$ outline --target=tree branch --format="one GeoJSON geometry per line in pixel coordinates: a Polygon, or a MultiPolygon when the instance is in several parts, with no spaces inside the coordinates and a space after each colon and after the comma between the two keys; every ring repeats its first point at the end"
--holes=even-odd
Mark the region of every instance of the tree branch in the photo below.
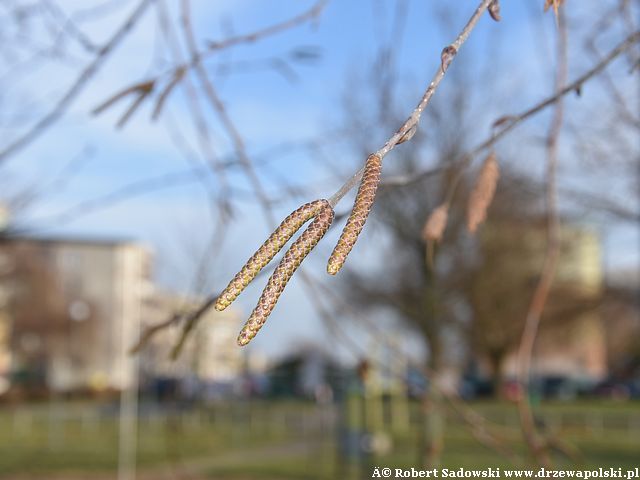
{"type": "MultiPolygon", "coordinates": [[[[498,128],[493,134],[463,155],[459,161],[462,168],[456,177],[456,182],[463,171],[479,154],[495,145],[520,124],[561,100],[565,95],[576,91],[602,71],[614,60],[640,41],[640,31],[635,31],[614,48],[595,65],[590,69],[560,90],[520,113],[515,115],[507,115],[500,118],[493,124],[498,128]]],[[[443,167],[429,168],[410,176],[394,177],[382,180],[380,185],[391,188],[405,186],[427,177],[441,172],[443,167]]],[[[358,182],[356,178],[354,185],[358,182]]]]}
{"type": "Polygon", "coordinates": [[[50,111],[37,121],[31,128],[0,151],[0,164],[7,161],[9,157],[24,148],[37,138],[63,115],[76,97],[81,93],[88,83],[95,75],[109,55],[126,36],[136,24],[154,0],[141,0],[133,12],[114,34],[107,43],[98,50],[96,56],[80,74],[71,86],[50,111]]]}
{"type": "MultiPolygon", "coordinates": [[[[493,0],[482,0],[465,26],[452,44],[443,49],[443,61],[441,66],[437,70],[419,102],[409,116],[401,126],[374,154],[383,159],[395,146],[411,136],[410,132],[416,129],[420,121],[421,116],[444,77],[447,69],[453,58],[467,39],[480,18],[493,0]]],[[[363,166],[328,199],[330,203],[334,208],[346,194],[360,182],[364,173],[365,167],[363,166]]]]}
{"type": "MultiPolygon", "coordinates": [[[[547,220],[547,248],[540,278],[525,318],[525,324],[518,352],[518,380],[522,388],[522,394],[518,400],[518,408],[521,426],[526,444],[540,465],[551,468],[551,461],[545,441],[539,438],[529,396],[531,360],[541,318],[546,304],[557,267],[560,250],[560,224],[557,207],[556,177],[558,161],[558,145],[564,117],[564,103],[557,100],[547,139],[546,196],[547,220]]],[[[565,15],[562,8],[556,12],[558,21],[557,60],[555,87],[556,92],[562,92],[568,76],[567,41],[567,28],[565,15]]]]}

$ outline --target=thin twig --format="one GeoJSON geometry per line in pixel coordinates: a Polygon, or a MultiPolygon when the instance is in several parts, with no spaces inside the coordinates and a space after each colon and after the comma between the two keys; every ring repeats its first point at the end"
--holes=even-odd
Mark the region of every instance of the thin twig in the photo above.
{"type": "Polygon", "coordinates": [[[321,13],[327,4],[329,0],[320,0],[313,5],[309,10],[287,20],[272,25],[248,34],[242,34],[219,41],[213,41],[209,42],[206,53],[212,52],[238,45],[244,43],[253,43],[265,37],[274,35],[290,29],[303,23],[316,19],[321,13]]]}
{"type": "MultiPolygon", "coordinates": [[[[218,207],[221,212],[230,212],[230,186],[224,166],[214,151],[213,144],[204,112],[202,110],[198,97],[197,90],[191,78],[183,75],[183,79],[180,83],[186,94],[193,123],[196,130],[200,148],[205,157],[208,164],[212,171],[219,179],[221,188],[217,202],[218,207]]],[[[170,22],[168,10],[164,1],[160,0],[156,3],[160,26],[164,34],[167,43],[175,60],[181,62],[183,58],[178,40],[170,22]]]]}
{"type": "Polygon", "coordinates": [[[155,335],[161,331],[166,329],[180,322],[183,318],[180,314],[175,313],[166,320],[149,326],[144,329],[140,336],[140,338],[136,344],[128,350],[130,355],[138,354],[155,335]]]}
{"type": "MultiPolygon", "coordinates": [[[[413,129],[418,126],[422,114],[445,75],[447,69],[439,66],[431,82],[423,94],[422,98],[409,116],[399,129],[374,153],[382,159],[413,129]]],[[[452,44],[446,47],[442,52],[446,51],[451,55],[457,54],[484,12],[492,2],[492,0],[482,0],[465,26],[452,44]]],[[[330,203],[334,208],[346,194],[360,182],[364,172],[364,166],[359,170],[328,199],[330,203]]],[[[447,65],[451,62],[452,57],[447,59],[447,65]]]]}
{"type": "MultiPolygon", "coordinates": [[[[180,60],[167,71],[166,71],[149,81],[158,82],[163,78],[168,78],[167,88],[164,92],[165,97],[169,94],[182,76],[190,70],[202,68],[202,61],[207,57],[222,50],[242,44],[251,43],[295,27],[317,18],[322,12],[329,0],[319,0],[306,11],[293,17],[247,34],[232,36],[222,40],[209,42],[207,48],[200,51],[196,48],[195,41],[188,39],[191,54],[189,60],[180,60]]],[[[154,117],[158,116],[165,100],[162,94],[154,111],[154,117]]],[[[185,19],[189,20],[188,14],[185,19]]],[[[183,13],[183,22],[185,18],[183,13]]]]}
{"type": "MultiPolygon", "coordinates": [[[[614,60],[640,41],[640,31],[636,31],[630,35],[607,54],[597,64],[560,90],[519,114],[503,116],[494,123],[496,129],[491,136],[463,155],[458,162],[458,166],[456,175],[449,186],[445,197],[447,202],[451,202],[465,170],[478,155],[489,148],[493,147],[510,132],[526,120],[558,102],[567,94],[580,90],[584,84],[601,72],[614,60]]],[[[427,175],[432,172],[428,170],[421,173],[427,175]]]]}
{"type": "Polygon", "coordinates": [[[83,201],[71,206],[57,214],[32,219],[32,223],[50,225],[43,228],[54,228],[78,219],[83,216],[101,209],[108,208],[133,198],[149,194],[157,191],[195,183],[205,174],[205,168],[194,168],[192,169],[164,174],[131,182],[108,193],[83,201]]]}
{"type": "MultiPolygon", "coordinates": [[[[541,441],[537,432],[529,395],[531,360],[541,318],[545,307],[557,266],[560,249],[560,225],[557,207],[556,176],[558,161],[558,144],[564,118],[564,105],[562,101],[556,102],[546,144],[547,156],[546,178],[547,244],[541,275],[526,315],[524,329],[518,351],[518,379],[523,391],[517,403],[524,439],[531,453],[540,465],[551,468],[551,460],[546,444],[541,441]]],[[[554,88],[556,92],[561,91],[566,83],[568,74],[567,43],[567,29],[564,11],[560,8],[556,11],[558,22],[557,55],[557,68],[554,88]]]]}
{"type": "Polygon", "coordinates": [[[150,5],[155,0],[141,0],[133,12],[114,34],[97,52],[95,57],[76,79],[67,91],[57,102],[50,111],[37,121],[31,128],[0,151],[0,164],[6,161],[9,157],[25,147],[39,136],[62,116],[70,105],[95,75],[109,55],[134,27],[150,5]]]}
{"type": "MultiPolygon", "coordinates": [[[[194,61],[195,72],[203,86],[206,96],[232,140],[238,159],[252,187],[262,206],[265,217],[270,225],[276,224],[276,220],[271,210],[268,197],[260,179],[255,170],[247,152],[244,140],[227,111],[213,84],[209,78],[205,69],[200,62],[194,61]]],[[[181,0],[181,10],[183,29],[189,51],[194,60],[198,55],[190,14],[190,0],[181,0]]]]}
{"type": "Polygon", "coordinates": [[[602,71],[615,59],[640,40],[640,31],[636,31],[630,35],[612,50],[597,64],[578,78],[547,98],[525,111],[517,115],[508,117],[505,121],[505,126],[489,139],[479,145],[468,154],[473,156],[491,146],[526,119],[538,113],[547,107],[554,104],[560,100],[567,94],[575,91],[581,88],[583,84],[602,71]]]}

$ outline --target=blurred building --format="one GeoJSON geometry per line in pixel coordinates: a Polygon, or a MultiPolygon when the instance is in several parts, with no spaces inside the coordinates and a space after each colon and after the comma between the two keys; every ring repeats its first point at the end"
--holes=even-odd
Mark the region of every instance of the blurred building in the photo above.
{"type": "Polygon", "coordinates": [[[640,381],[640,272],[633,270],[619,270],[612,272],[608,275],[606,289],[606,301],[601,309],[603,321],[606,327],[607,339],[608,361],[611,376],[618,379],[635,377],[640,381]]]}
{"type": "Polygon", "coordinates": [[[123,389],[133,381],[134,373],[129,365],[127,351],[137,338],[140,323],[142,302],[149,289],[150,254],[146,249],[134,243],[118,240],[5,236],[0,239],[0,281],[5,299],[2,314],[4,327],[0,327],[0,343],[4,337],[4,350],[10,352],[10,367],[14,384],[60,391],[123,389]]]}
{"type": "MultiPolygon", "coordinates": [[[[0,395],[9,377],[16,389],[65,392],[121,390],[134,383],[137,373],[129,351],[138,340],[141,329],[164,322],[173,315],[192,310],[199,305],[199,300],[159,290],[152,283],[150,274],[152,258],[145,248],[135,243],[119,240],[67,238],[42,238],[6,235],[0,238],[0,395]]],[[[175,361],[169,356],[180,336],[183,325],[176,325],[158,332],[141,351],[139,357],[140,372],[146,381],[196,381],[200,388],[228,387],[242,374],[243,358],[236,342],[241,320],[233,308],[221,313],[211,309],[200,319],[181,356],[175,361]]]]}
{"type": "MultiPolygon", "coordinates": [[[[607,375],[607,346],[606,333],[598,307],[602,298],[603,288],[602,258],[600,240],[596,233],[586,228],[564,224],[560,231],[560,252],[555,275],[534,348],[531,371],[533,378],[561,377],[594,382],[607,375]]],[[[508,261],[512,262],[514,271],[519,271],[521,276],[528,278],[529,290],[523,293],[527,306],[541,271],[546,248],[546,229],[542,223],[510,223],[488,228],[485,236],[494,237],[489,240],[496,242],[496,236],[503,236],[508,241],[515,241],[519,244],[508,261]],[[503,229],[510,230],[507,235],[503,229]]],[[[507,376],[515,376],[517,371],[517,356],[515,350],[507,356],[504,367],[507,376]]],[[[503,255],[510,255],[511,250],[505,246],[503,255]]]]}
{"type": "Polygon", "coordinates": [[[10,221],[10,212],[7,206],[0,202],[0,234],[7,228],[8,228],[10,221]]]}
{"type": "MultiPolygon", "coordinates": [[[[11,363],[11,354],[9,336],[9,318],[7,314],[9,288],[4,279],[5,279],[7,266],[0,257],[0,395],[4,393],[9,387],[9,382],[11,363]]],[[[7,207],[0,201],[0,239],[8,227],[9,221],[9,212],[7,207]]]]}
{"type": "MultiPolygon", "coordinates": [[[[221,313],[210,307],[200,319],[178,358],[172,359],[170,353],[179,340],[182,333],[182,324],[178,323],[160,331],[152,337],[140,352],[141,374],[148,383],[157,380],[177,380],[189,378],[195,379],[203,388],[222,389],[229,387],[241,375],[243,368],[242,350],[237,346],[236,340],[242,320],[235,309],[229,308],[221,313]]],[[[156,289],[152,294],[146,298],[143,307],[143,328],[165,322],[174,314],[188,312],[199,306],[199,300],[156,289]]]]}
{"type": "Polygon", "coordinates": [[[4,297],[4,291],[0,283],[0,396],[8,390],[11,370],[11,352],[9,342],[9,319],[5,310],[4,297]]]}

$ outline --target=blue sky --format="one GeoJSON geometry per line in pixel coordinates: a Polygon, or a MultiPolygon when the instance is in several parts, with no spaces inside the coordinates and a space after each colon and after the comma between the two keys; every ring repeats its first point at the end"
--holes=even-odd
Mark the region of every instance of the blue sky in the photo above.
{"type": "MultiPolygon", "coordinates": [[[[455,35],[477,3],[473,0],[459,0],[446,22],[438,21],[437,10],[450,2],[409,0],[402,36],[394,36],[396,0],[331,1],[318,20],[254,43],[223,52],[206,64],[251,153],[257,156],[279,145],[313,141],[324,143],[327,154],[335,156],[336,168],[327,168],[308,148],[294,148],[268,159],[268,167],[263,168],[270,196],[283,196],[277,178],[304,186],[307,200],[330,195],[363,159],[331,142],[332,133],[344,125],[344,97],[359,97],[359,85],[351,80],[368,74],[379,46],[393,41],[399,79],[398,108],[409,113],[440,62],[440,51],[455,35]],[[272,58],[290,59],[292,50],[301,47],[320,53],[317,62],[290,62],[296,78],[293,82],[264,64],[272,58]],[[220,75],[223,66],[232,73],[220,75]]],[[[176,92],[167,104],[167,117],[155,123],[148,121],[152,105],[144,105],[121,131],[113,128],[128,101],[119,102],[99,117],[88,113],[116,91],[166,69],[166,48],[158,43],[157,15],[150,12],[108,61],[63,119],[33,144],[15,156],[0,171],[20,185],[40,185],[57,176],[71,158],[92,151],[80,169],[60,187],[45,194],[20,220],[25,224],[49,233],[132,237],[148,245],[155,253],[157,280],[164,285],[185,291],[212,231],[206,187],[217,192],[215,177],[204,170],[190,181],[91,212],[65,224],[55,220],[57,214],[81,202],[108,194],[132,182],[190,169],[190,165],[172,141],[166,127],[169,117],[193,146],[197,145],[184,94],[176,92]]],[[[551,92],[554,17],[543,13],[541,1],[502,3],[503,22],[495,23],[485,15],[451,68],[450,76],[461,64],[472,71],[468,78],[479,80],[464,87],[474,92],[469,108],[474,111],[476,128],[469,132],[470,144],[487,136],[492,121],[502,115],[517,112],[551,92]]],[[[194,26],[199,42],[223,38],[230,32],[248,32],[304,11],[312,2],[238,0],[222,2],[194,1],[194,26]]],[[[17,132],[7,118],[28,103],[27,121],[47,109],[77,72],[76,64],[48,62],[32,73],[18,76],[13,69],[0,69],[0,84],[5,89],[0,103],[2,143],[17,132]]],[[[268,233],[256,199],[241,193],[249,187],[237,169],[232,175],[239,208],[218,261],[210,270],[210,288],[220,289],[268,233]]],[[[299,281],[292,281],[265,330],[257,337],[255,347],[275,354],[295,340],[330,338],[305,298],[299,281]]],[[[545,161],[538,137],[543,134],[548,115],[543,113],[499,146],[503,153],[520,168],[539,176],[545,161]]],[[[601,233],[607,269],[628,268],[638,264],[638,229],[608,225],[601,233]]],[[[589,190],[601,188],[600,175],[576,175],[584,170],[571,142],[563,142],[562,180],[589,190]]],[[[601,112],[603,99],[597,81],[585,87],[582,99],[569,98],[570,120],[579,126],[595,111],[601,112]]],[[[121,0],[119,8],[103,18],[82,24],[87,34],[98,40],[106,38],[137,2],[121,0]]],[[[571,2],[571,21],[578,25],[603,8],[601,1],[571,2]]],[[[352,257],[354,265],[379,259],[380,251],[366,233],[352,257]]],[[[231,154],[230,142],[209,111],[216,154],[223,159],[231,154]]],[[[582,53],[581,39],[572,37],[571,78],[593,62],[582,53]]],[[[315,252],[303,268],[323,279],[323,262],[332,240],[326,239],[323,253],[315,252]]],[[[247,314],[253,306],[262,285],[255,285],[242,295],[238,305],[247,314]]],[[[620,61],[612,70],[630,96],[636,95],[620,61]]],[[[300,204],[296,198],[277,203],[276,214],[284,216],[300,204]]],[[[69,16],[88,3],[76,0],[58,2],[69,16]]],[[[453,87],[445,81],[437,99],[445,102],[453,87]]],[[[372,134],[370,150],[377,148],[386,138],[372,134]]],[[[88,58],[71,41],[69,48],[80,60],[88,58]]],[[[618,39],[603,39],[603,51],[618,39]]],[[[349,208],[346,200],[338,210],[349,208]]]]}

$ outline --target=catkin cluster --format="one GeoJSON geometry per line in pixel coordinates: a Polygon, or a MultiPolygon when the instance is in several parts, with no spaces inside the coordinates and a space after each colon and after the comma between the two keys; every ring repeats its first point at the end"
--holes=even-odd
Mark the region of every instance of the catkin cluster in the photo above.
{"type": "Polygon", "coordinates": [[[303,205],[286,217],[272,234],[245,264],[219,296],[215,304],[215,309],[221,311],[230,305],[256,276],[273,258],[302,226],[309,220],[315,216],[324,208],[331,208],[326,200],[317,200],[303,205]]]}
{"type": "Polygon", "coordinates": [[[215,304],[216,310],[221,311],[231,304],[247,286],[284,246],[299,229],[310,219],[314,218],[313,222],[291,246],[269,279],[257,305],[238,337],[238,345],[245,345],[254,337],[265,322],[275,305],[284,288],[297,268],[308,254],[317,244],[329,228],[334,217],[333,209],[327,200],[321,199],[306,204],[297,209],[288,216],[245,264],[219,296],[215,304]]]}
{"type": "MultiPolygon", "coordinates": [[[[237,343],[241,346],[248,344],[257,334],[273,310],[286,285],[302,262],[329,229],[334,217],[333,208],[327,200],[321,199],[303,205],[288,216],[245,264],[219,296],[215,303],[216,310],[220,311],[228,307],[306,222],[313,218],[309,226],[287,251],[269,279],[256,306],[238,336],[237,343]]],[[[373,154],[368,157],[353,208],[337,244],[330,257],[327,268],[329,274],[336,274],[341,268],[364,226],[374,201],[380,178],[382,159],[379,155],[373,154]]]]}
{"type": "Polygon", "coordinates": [[[263,325],[275,306],[289,280],[305,258],[329,229],[334,217],[333,209],[329,207],[321,210],[310,225],[288,250],[268,281],[256,306],[239,335],[237,342],[242,346],[252,340],[263,325]]]}

